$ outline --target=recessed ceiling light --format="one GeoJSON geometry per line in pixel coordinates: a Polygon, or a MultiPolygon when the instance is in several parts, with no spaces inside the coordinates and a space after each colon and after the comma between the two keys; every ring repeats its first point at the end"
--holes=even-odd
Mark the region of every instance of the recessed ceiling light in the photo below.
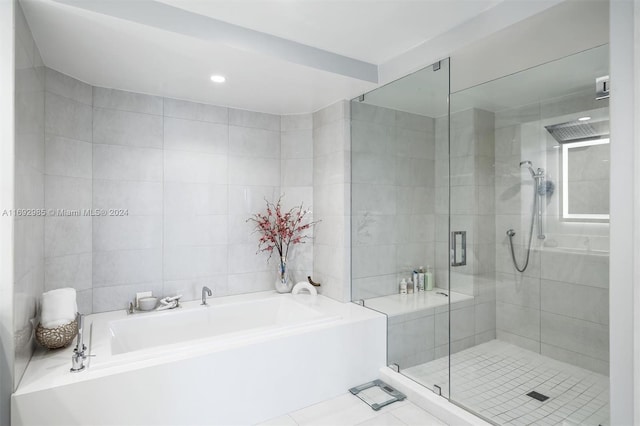
{"type": "Polygon", "coordinates": [[[223,83],[227,80],[226,79],[224,76],[220,75],[212,75],[210,78],[212,79],[210,80],[216,83],[223,83]]]}
{"type": "Polygon", "coordinates": [[[578,118],[578,121],[587,121],[591,119],[591,117],[589,116],[586,116],[578,118]]]}

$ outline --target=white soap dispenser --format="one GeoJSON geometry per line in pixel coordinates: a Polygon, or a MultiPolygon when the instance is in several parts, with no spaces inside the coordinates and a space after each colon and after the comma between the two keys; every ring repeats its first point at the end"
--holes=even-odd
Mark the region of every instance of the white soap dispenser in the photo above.
{"type": "Polygon", "coordinates": [[[406,279],[403,278],[400,283],[400,294],[407,294],[407,284],[406,279]]]}

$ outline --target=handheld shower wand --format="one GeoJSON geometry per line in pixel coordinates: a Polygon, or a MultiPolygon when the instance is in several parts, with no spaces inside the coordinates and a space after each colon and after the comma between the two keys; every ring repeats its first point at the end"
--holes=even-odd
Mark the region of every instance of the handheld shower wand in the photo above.
{"type": "Polygon", "coordinates": [[[546,237],[543,232],[542,209],[542,196],[546,194],[544,189],[545,185],[544,181],[545,177],[544,169],[539,168],[535,171],[531,161],[526,160],[519,163],[520,167],[527,167],[534,181],[533,203],[532,207],[528,246],[525,262],[523,266],[519,268],[515,255],[513,244],[513,238],[516,234],[513,229],[509,229],[506,233],[509,238],[510,249],[513,262],[516,269],[520,272],[524,272],[528,265],[531,251],[534,222],[538,224],[538,233],[537,238],[542,240],[546,237]]]}

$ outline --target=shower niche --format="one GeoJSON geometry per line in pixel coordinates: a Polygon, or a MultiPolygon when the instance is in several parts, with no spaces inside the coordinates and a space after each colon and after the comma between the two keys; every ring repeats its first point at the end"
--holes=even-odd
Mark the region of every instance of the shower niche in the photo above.
{"type": "Polygon", "coordinates": [[[549,423],[609,424],[608,389],[609,350],[608,301],[609,230],[608,217],[609,160],[608,99],[595,94],[595,80],[608,74],[608,46],[604,45],[454,93],[449,93],[449,61],[442,61],[439,72],[431,66],[351,101],[352,189],[352,298],[387,315],[388,364],[424,386],[494,424],[549,423]],[[413,280],[413,271],[428,265],[434,268],[435,290],[401,294],[400,282],[413,280]]]}

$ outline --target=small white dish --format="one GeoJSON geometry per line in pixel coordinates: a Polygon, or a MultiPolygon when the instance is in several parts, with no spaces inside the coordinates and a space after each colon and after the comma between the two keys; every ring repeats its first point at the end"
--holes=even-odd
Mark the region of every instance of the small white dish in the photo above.
{"type": "Polygon", "coordinates": [[[149,311],[154,309],[157,305],[158,299],[155,297],[143,297],[145,298],[140,298],[138,301],[138,306],[139,310],[144,311],[149,311]]]}

